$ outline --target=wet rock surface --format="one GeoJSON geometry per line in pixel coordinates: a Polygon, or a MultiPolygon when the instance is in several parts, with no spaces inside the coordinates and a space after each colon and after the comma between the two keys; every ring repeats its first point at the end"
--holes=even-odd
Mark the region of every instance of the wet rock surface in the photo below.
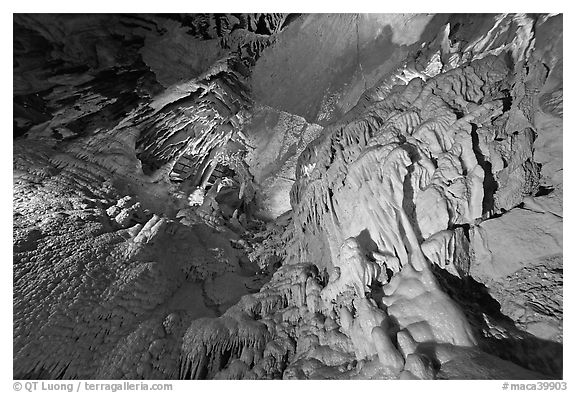
{"type": "Polygon", "coordinates": [[[14,14],[13,297],[13,374],[20,379],[560,379],[563,374],[563,174],[562,150],[563,92],[562,15],[354,15],[350,14],[40,15],[14,14]]]}

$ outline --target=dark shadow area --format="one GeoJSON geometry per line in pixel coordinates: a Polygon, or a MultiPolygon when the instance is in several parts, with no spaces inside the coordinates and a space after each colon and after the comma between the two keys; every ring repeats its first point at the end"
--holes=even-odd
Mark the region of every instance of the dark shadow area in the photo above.
{"type": "Polygon", "coordinates": [[[484,181],[483,179],[484,196],[482,204],[482,211],[483,215],[493,210],[494,206],[494,195],[498,187],[498,185],[492,173],[492,164],[484,158],[479,147],[479,139],[477,131],[477,125],[473,124],[471,134],[473,146],[473,150],[479,165],[481,166],[484,171],[484,181]]]}
{"type": "Polygon", "coordinates": [[[511,338],[499,339],[492,337],[483,339],[480,346],[481,349],[489,353],[519,365],[530,370],[536,371],[559,380],[563,379],[563,345],[559,343],[548,340],[541,339],[523,331],[517,330],[526,336],[522,338],[511,338]]]}
{"type": "Polygon", "coordinates": [[[550,186],[543,186],[541,185],[535,195],[535,197],[544,196],[548,195],[554,191],[554,188],[550,186]]]}
{"type": "Polygon", "coordinates": [[[562,379],[563,371],[563,344],[539,338],[518,328],[512,319],[502,313],[500,303],[491,296],[487,287],[469,276],[461,278],[455,276],[435,265],[432,265],[433,273],[446,293],[461,307],[473,329],[481,350],[530,370],[541,373],[556,379],[562,379]],[[492,334],[486,333],[497,328],[498,334],[492,334]]]}
{"type": "Polygon", "coordinates": [[[366,256],[370,258],[372,253],[373,252],[378,250],[378,246],[377,245],[371,237],[370,233],[367,229],[363,229],[356,237],[356,239],[358,243],[362,249],[366,254],[366,256]]]}

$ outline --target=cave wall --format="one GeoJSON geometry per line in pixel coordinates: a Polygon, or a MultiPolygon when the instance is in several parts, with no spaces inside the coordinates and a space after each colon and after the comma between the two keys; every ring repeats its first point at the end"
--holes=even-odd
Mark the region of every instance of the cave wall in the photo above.
{"type": "Polygon", "coordinates": [[[418,44],[432,38],[447,15],[399,14],[311,14],[303,17],[288,26],[276,43],[262,57],[255,66],[252,84],[255,100],[259,103],[302,116],[310,122],[326,125],[335,121],[354,106],[363,92],[403,63],[408,54],[418,48],[418,44]]]}
{"type": "Polygon", "coordinates": [[[121,15],[19,15],[14,15],[14,295],[13,372],[16,378],[208,379],[541,379],[562,377],[563,74],[562,15],[271,14],[121,15]],[[206,184],[215,167],[229,169],[230,177],[206,184]]]}

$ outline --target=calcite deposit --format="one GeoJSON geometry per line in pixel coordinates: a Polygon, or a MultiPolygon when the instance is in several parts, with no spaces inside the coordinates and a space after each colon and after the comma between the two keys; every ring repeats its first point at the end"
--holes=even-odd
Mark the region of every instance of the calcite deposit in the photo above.
{"type": "Polygon", "coordinates": [[[13,267],[13,377],[19,379],[557,379],[563,378],[563,89],[562,14],[391,14],[237,14],[83,15],[14,14],[13,267]]]}

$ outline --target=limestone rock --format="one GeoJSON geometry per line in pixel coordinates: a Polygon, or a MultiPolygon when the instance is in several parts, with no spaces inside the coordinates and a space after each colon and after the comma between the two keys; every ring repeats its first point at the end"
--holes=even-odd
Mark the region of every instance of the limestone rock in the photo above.
{"type": "Polygon", "coordinates": [[[14,18],[13,267],[13,375],[21,379],[563,379],[563,160],[563,88],[562,15],[518,14],[396,14],[235,14],[83,15],[17,14],[14,18]]]}

